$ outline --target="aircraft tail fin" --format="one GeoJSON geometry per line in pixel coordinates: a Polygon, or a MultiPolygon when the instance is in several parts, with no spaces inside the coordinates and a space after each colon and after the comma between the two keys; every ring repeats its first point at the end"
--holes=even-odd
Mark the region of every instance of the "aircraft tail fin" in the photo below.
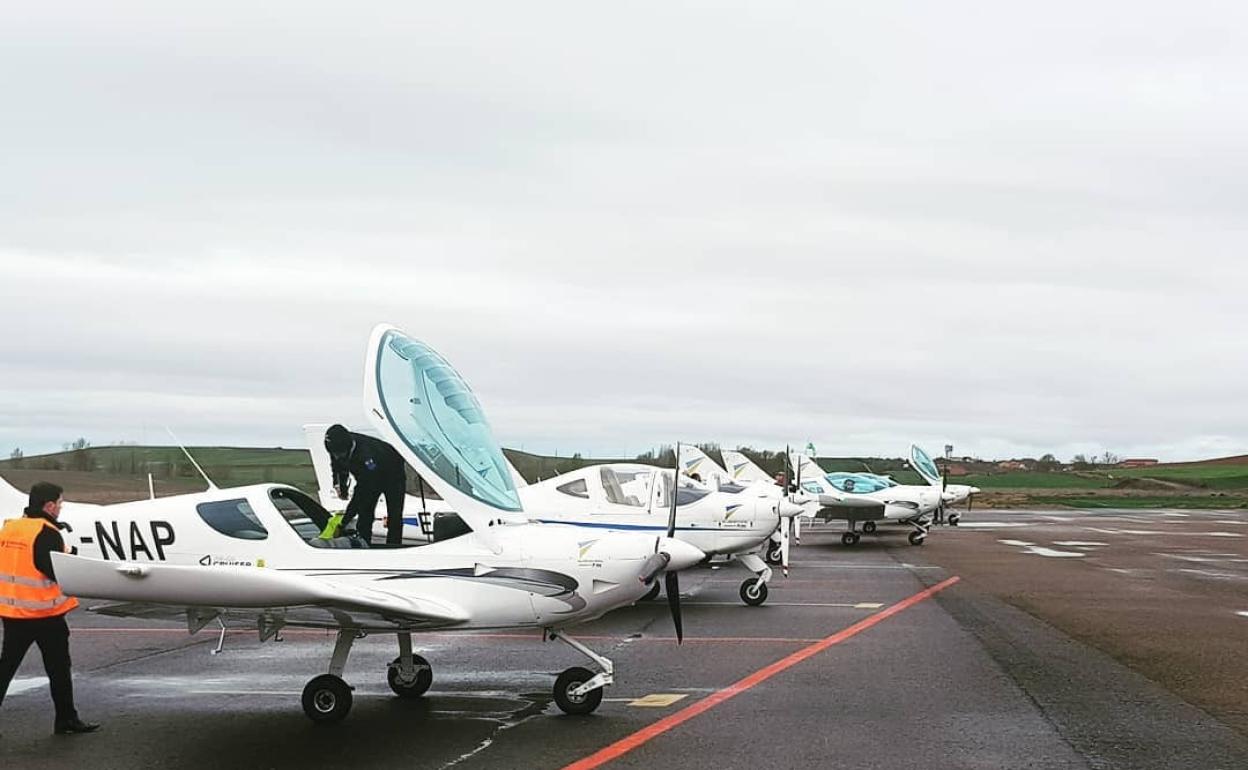
{"type": "Polygon", "coordinates": [[[28,502],[28,495],[10,484],[7,480],[0,476],[0,520],[15,518],[21,516],[28,502]]]}
{"type": "Polygon", "coordinates": [[[814,460],[804,453],[796,451],[790,451],[790,466],[796,470],[793,475],[795,479],[800,477],[803,481],[808,480],[819,479],[825,476],[826,472],[814,462],[814,460]]]}
{"type": "Polygon", "coordinates": [[[316,477],[319,501],[324,508],[329,511],[342,511],[345,507],[345,502],[338,498],[333,485],[331,461],[329,454],[324,445],[325,432],[330,424],[308,424],[303,426],[308,449],[311,456],[316,477]]]}
{"type": "Polygon", "coordinates": [[[731,479],[737,483],[768,482],[773,481],[770,476],[744,454],[736,450],[722,450],[721,453],[731,479]]]}
{"type": "Polygon", "coordinates": [[[697,446],[680,444],[680,462],[682,473],[691,477],[695,474],[705,483],[725,483],[733,481],[731,475],[697,446]]]}

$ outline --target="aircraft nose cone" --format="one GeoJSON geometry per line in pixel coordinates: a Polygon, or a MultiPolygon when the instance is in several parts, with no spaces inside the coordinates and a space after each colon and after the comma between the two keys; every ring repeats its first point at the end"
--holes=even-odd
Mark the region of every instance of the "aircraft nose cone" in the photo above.
{"type": "Polygon", "coordinates": [[[700,549],[684,541],[664,537],[659,546],[659,550],[668,554],[670,558],[667,569],[669,571],[680,571],[694,566],[702,562],[707,557],[700,549]]]}

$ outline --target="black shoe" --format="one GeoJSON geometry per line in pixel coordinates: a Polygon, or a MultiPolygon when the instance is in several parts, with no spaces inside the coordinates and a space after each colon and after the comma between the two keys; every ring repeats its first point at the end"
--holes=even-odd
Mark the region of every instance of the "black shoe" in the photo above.
{"type": "Polygon", "coordinates": [[[74,720],[56,724],[54,732],[58,735],[81,734],[95,732],[100,728],[100,724],[91,723],[85,722],[76,717],[74,720]]]}

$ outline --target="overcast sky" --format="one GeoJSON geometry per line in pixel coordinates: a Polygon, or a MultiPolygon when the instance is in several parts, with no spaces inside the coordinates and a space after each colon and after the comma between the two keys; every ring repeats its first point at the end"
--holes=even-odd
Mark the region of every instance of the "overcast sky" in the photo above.
{"type": "Polygon", "coordinates": [[[630,455],[675,439],[774,448],[813,441],[822,455],[901,455],[910,442],[989,457],[1100,452],[1179,459],[1248,452],[1248,259],[1248,5],[1230,2],[878,3],[214,3],[8,3],[0,18],[0,452],[58,450],[64,441],[163,441],[167,423],[189,443],[301,446],[304,421],[362,422],[362,358],[372,325],[389,321],[440,349],[472,383],[504,444],[542,452],[630,455]]]}

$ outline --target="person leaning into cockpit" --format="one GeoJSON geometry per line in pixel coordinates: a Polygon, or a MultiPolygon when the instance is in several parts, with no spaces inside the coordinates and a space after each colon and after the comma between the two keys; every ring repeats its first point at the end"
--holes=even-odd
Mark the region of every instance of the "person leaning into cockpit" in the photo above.
{"type": "Polygon", "coordinates": [[[344,530],[358,516],[357,530],[364,542],[370,544],[376,508],[381,496],[385,495],[387,514],[387,544],[398,545],[402,542],[403,518],[406,484],[406,468],[404,460],[394,448],[380,439],[349,431],[343,425],[335,424],[326,429],[325,446],[330,455],[333,483],[341,500],[350,499],[343,518],[344,530]],[[354,494],[348,495],[352,475],[355,480],[354,494]]]}

